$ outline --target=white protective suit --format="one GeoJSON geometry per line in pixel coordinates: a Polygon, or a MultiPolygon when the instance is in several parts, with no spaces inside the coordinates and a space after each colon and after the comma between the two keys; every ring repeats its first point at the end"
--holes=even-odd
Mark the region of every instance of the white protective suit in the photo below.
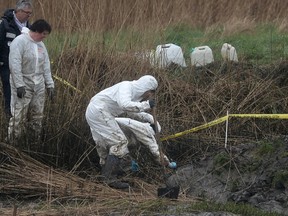
{"type": "MultiPolygon", "coordinates": [[[[128,140],[124,133],[121,129],[119,125],[130,129],[138,141],[140,141],[143,145],[147,146],[158,162],[160,162],[160,154],[158,145],[154,136],[155,134],[150,124],[154,124],[153,116],[145,111],[150,109],[149,101],[142,101],[142,95],[147,91],[156,89],[158,85],[157,81],[152,75],[144,75],[140,79],[132,81],[123,81],[96,94],[91,100],[86,111],[86,118],[91,130],[92,135],[95,142],[98,154],[100,158],[100,164],[103,165],[108,154],[111,154],[121,158],[128,154],[128,140]],[[130,118],[117,117],[123,114],[127,114],[130,118]]],[[[166,162],[169,162],[168,158],[164,155],[163,157],[166,162]]]]}
{"type": "Polygon", "coordinates": [[[26,120],[28,114],[29,112],[29,122],[36,133],[41,131],[45,98],[45,88],[54,88],[54,82],[51,74],[49,57],[45,46],[43,42],[35,42],[30,36],[28,31],[22,31],[22,34],[14,39],[10,46],[9,63],[11,74],[10,73],[11,96],[11,105],[12,117],[10,118],[8,132],[8,138],[11,139],[11,136],[19,137],[22,131],[22,125],[26,120]],[[26,95],[22,98],[17,98],[17,88],[25,86],[26,95]]]}

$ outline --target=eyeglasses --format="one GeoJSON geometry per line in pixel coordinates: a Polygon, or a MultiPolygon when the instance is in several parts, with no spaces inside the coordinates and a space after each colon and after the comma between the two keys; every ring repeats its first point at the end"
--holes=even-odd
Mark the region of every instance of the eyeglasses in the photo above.
{"type": "Polygon", "coordinates": [[[29,11],[21,10],[23,12],[28,15],[32,15],[33,12],[29,11]]]}

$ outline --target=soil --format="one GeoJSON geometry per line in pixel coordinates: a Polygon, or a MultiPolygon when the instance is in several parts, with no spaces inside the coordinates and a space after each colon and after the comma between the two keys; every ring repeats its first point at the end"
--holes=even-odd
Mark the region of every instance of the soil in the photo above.
{"type": "Polygon", "coordinates": [[[237,203],[246,203],[268,212],[273,212],[288,215],[288,147],[288,140],[286,136],[282,136],[271,140],[266,140],[258,142],[242,144],[235,146],[229,147],[229,149],[221,148],[212,152],[200,160],[189,165],[178,168],[176,173],[169,177],[168,184],[170,186],[180,185],[182,193],[192,197],[197,197],[220,203],[225,203],[229,201],[237,203]]]}

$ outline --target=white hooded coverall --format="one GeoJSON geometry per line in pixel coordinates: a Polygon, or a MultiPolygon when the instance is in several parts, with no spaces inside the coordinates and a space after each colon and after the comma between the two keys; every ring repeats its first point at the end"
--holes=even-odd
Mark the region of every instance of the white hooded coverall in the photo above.
{"type": "Polygon", "coordinates": [[[11,105],[12,117],[10,118],[8,130],[8,138],[11,139],[13,135],[18,138],[22,131],[22,125],[27,119],[27,115],[29,112],[29,122],[37,134],[41,131],[45,98],[45,88],[54,88],[54,82],[51,74],[49,57],[45,46],[43,42],[35,42],[30,36],[28,31],[23,31],[22,34],[15,38],[10,45],[9,64],[11,75],[10,73],[11,96],[11,105]],[[22,98],[17,98],[17,88],[25,86],[26,95],[22,98]]]}
{"type": "MultiPolygon", "coordinates": [[[[94,140],[96,144],[97,152],[100,158],[100,164],[103,165],[108,154],[114,155],[121,158],[128,154],[128,140],[124,133],[121,129],[119,125],[129,128],[136,137],[143,145],[147,146],[158,162],[160,162],[160,154],[158,145],[154,136],[155,133],[150,125],[154,123],[153,116],[145,111],[150,109],[149,101],[142,101],[142,95],[147,91],[152,90],[156,90],[158,83],[154,77],[150,75],[144,75],[140,79],[132,81],[123,81],[113,86],[103,90],[97,94],[91,99],[86,111],[86,119],[89,125],[94,140]],[[127,114],[130,118],[117,117],[122,114],[127,114]]],[[[164,154],[163,158],[168,162],[169,162],[168,158],[164,154]]]]}

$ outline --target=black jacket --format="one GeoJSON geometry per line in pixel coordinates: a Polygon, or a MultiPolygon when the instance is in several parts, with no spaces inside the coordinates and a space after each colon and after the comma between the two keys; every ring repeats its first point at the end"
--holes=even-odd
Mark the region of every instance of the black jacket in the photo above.
{"type": "MultiPolygon", "coordinates": [[[[1,64],[9,65],[8,61],[9,57],[9,48],[10,44],[15,37],[21,34],[21,32],[18,27],[15,21],[14,22],[14,17],[13,13],[14,9],[10,9],[6,10],[0,21],[0,64],[3,65],[1,64]]],[[[27,27],[29,27],[28,21],[27,23],[27,27]]]]}

